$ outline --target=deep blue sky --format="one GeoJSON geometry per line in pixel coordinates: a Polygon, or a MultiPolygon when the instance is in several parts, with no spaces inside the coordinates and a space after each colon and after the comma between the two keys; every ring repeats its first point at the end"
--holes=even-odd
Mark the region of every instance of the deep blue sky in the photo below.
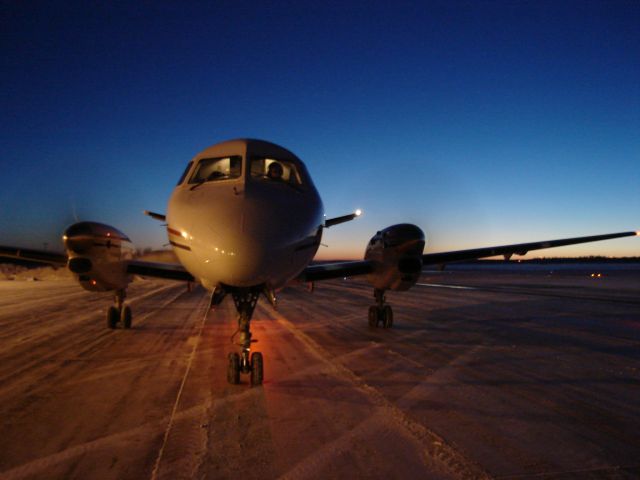
{"type": "MultiPolygon", "coordinates": [[[[322,254],[331,257],[360,256],[368,239],[377,229],[406,220],[420,225],[428,235],[428,251],[435,251],[640,229],[640,2],[484,2],[480,1],[396,2],[139,2],[1,2],[1,135],[0,243],[56,248],[63,228],[76,216],[112,224],[127,233],[139,247],[163,245],[167,239],[160,225],[141,214],[143,208],[163,212],[173,186],[188,160],[203,148],[228,138],[251,137],[266,139],[290,148],[305,161],[323,198],[328,216],[341,215],[359,207],[366,212],[358,221],[328,230],[322,254]]],[[[638,238],[549,251],[547,255],[640,255],[638,238]]]]}

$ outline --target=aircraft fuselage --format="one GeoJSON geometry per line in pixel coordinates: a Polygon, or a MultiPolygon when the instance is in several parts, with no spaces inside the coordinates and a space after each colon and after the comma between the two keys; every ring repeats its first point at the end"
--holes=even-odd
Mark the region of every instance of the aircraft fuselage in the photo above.
{"type": "Polygon", "coordinates": [[[270,289],[277,289],[299,274],[313,258],[320,243],[323,223],[323,206],[319,195],[302,161],[287,150],[268,142],[253,140],[237,140],[215,145],[196,155],[170,198],[166,217],[169,240],[180,261],[188,271],[206,287],[212,289],[221,286],[245,288],[264,285],[270,289]],[[280,178],[271,178],[274,163],[278,163],[285,174],[280,178]]]}

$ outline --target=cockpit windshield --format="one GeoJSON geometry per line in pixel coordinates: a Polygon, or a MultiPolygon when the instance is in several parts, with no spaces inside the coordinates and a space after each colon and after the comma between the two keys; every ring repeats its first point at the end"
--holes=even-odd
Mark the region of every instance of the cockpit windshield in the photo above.
{"type": "Polygon", "coordinates": [[[177,185],[181,185],[184,181],[192,166],[193,162],[190,161],[185,169],[182,174],[179,180],[178,181],[177,185]]]}
{"type": "Polygon", "coordinates": [[[231,157],[210,158],[200,160],[195,171],[189,180],[189,184],[196,184],[211,181],[215,181],[232,179],[240,177],[242,172],[242,156],[229,156],[231,157]]]}
{"type": "Polygon", "coordinates": [[[252,157],[250,167],[251,178],[283,183],[297,187],[302,184],[300,175],[296,167],[295,163],[289,161],[264,157],[252,157]]]}

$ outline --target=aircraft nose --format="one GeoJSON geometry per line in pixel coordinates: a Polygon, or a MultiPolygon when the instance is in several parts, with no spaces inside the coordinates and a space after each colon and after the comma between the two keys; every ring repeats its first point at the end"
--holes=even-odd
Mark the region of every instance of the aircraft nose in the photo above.
{"type": "Polygon", "coordinates": [[[267,282],[273,262],[282,261],[281,256],[263,242],[258,240],[240,236],[228,235],[229,242],[222,242],[218,245],[210,244],[205,251],[204,263],[217,272],[214,276],[221,282],[228,285],[241,287],[258,285],[267,282]]]}
{"type": "Polygon", "coordinates": [[[216,228],[216,235],[211,237],[217,239],[216,244],[210,244],[208,250],[211,263],[217,265],[222,278],[223,283],[236,286],[252,286],[268,282],[273,272],[288,267],[291,260],[286,255],[288,241],[278,223],[272,220],[269,225],[260,218],[260,222],[253,218],[244,220],[238,228],[228,228],[223,231],[216,228]]]}
{"type": "MultiPolygon", "coordinates": [[[[191,211],[191,217],[200,219],[193,222],[191,228],[184,228],[188,233],[188,241],[193,251],[192,258],[203,268],[194,276],[204,278],[208,277],[229,286],[248,287],[266,283],[274,285],[284,281],[293,276],[300,257],[296,249],[300,242],[315,234],[315,230],[321,219],[314,204],[292,204],[289,189],[283,191],[290,195],[279,197],[280,190],[261,191],[255,188],[253,192],[248,190],[222,198],[226,201],[202,203],[197,205],[198,210],[191,211]]],[[[300,199],[295,191],[294,201],[300,199]]]]}
{"type": "Polygon", "coordinates": [[[233,276],[233,282],[237,284],[242,284],[253,285],[263,283],[267,280],[267,273],[269,269],[269,254],[263,243],[250,239],[244,239],[238,244],[237,251],[231,272],[233,276]]]}

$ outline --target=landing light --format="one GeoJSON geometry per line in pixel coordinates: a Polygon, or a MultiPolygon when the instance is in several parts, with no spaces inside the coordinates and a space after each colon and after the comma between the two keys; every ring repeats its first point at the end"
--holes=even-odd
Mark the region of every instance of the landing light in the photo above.
{"type": "MultiPolygon", "coordinates": [[[[362,214],[362,210],[361,209],[357,209],[355,212],[356,217],[357,216],[360,216],[362,214]]],[[[638,232],[636,233],[640,235],[640,233],[639,234],[638,232]]]]}

